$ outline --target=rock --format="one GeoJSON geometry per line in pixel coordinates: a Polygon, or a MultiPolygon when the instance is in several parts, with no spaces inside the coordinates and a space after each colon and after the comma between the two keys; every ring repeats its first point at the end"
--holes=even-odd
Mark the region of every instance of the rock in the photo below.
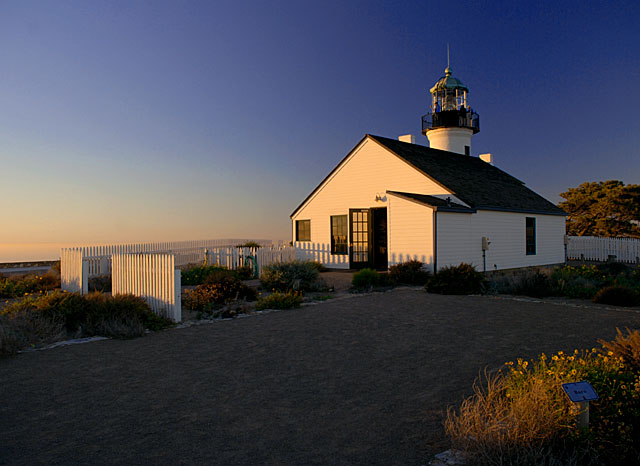
{"type": "Polygon", "coordinates": [[[466,463],[465,457],[463,452],[455,450],[447,450],[443,452],[435,455],[435,459],[428,463],[432,466],[456,466],[465,465],[466,463]]]}

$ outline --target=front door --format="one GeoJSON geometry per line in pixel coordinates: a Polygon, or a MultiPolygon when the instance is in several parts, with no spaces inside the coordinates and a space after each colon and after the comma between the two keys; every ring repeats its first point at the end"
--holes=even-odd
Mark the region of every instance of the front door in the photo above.
{"type": "Polygon", "coordinates": [[[371,209],[372,228],[373,238],[372,242],[373,256],[373,265],[376,270],[387,270],[388,265],[387,252],[387,209],[386,208],[377,208],[371,209]]]}
{"type": "Polygon", "coordinates": [[[372,262],[371,233],[371,227],[372,225],[370,211],[369,209],[349,209],[350,219],[350,235],[349,250],[350,268],[355,269],[370,267],[372,262]]]}

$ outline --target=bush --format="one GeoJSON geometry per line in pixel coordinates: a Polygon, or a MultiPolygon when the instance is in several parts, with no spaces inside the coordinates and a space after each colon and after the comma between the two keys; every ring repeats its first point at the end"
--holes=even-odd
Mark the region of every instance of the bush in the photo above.
{"type": "Polygon", "coordinates": [[[635,291],[627,287],[615,285],[602,288],[597,292],[593,298],[593,302],[601,304],[630,307],[640,304],[640,295],[635,291]]]}
{"type": "Polygon", "coordinates": [[[488,285],[493,293],[520,295],[540,298],[554,295],[555,289],[552,282],[547,275],[538,271],[527,270],[522,272],[504,276],[499,276],[493,275],[490,280],[488,285]]]}
{"type": "Polygon", "coordinates": [[[171,321],[153,313],[143,299],[130,295],[122,295],[110,297],[95,292],[84,297],[75,293],[66,293],[57,291],[48,295],[36,297],[30,296],[11,304],[0,311],[2,322],[3,345],[21,349],[28,346],[62,339],[68,337],[85,337],[99,335],[117,338],[129,338],[143,335],[146,328],[153,330],[159,330],[171,325],[171,321]]]}
{"type": "MultiPolygon", "coordinates": [[[[612,353],[612,356],[621,358],[626,366],[631,370],[640,376],[640,332],[637,330],[631,330],[628,328],[626,329],[627,335],[623,334],[620,329],[617,329],[617,335],[615,339],[609,342],[602,340],[597,341],[603,346],[605,351],[612,353]]],[[[640,386],[636,388],[640,390],[640,386]]]]}
{"type": "Polygon", "coordinates": [[[253,248],[255,249],[263,247],[258,243],[254,241],[249,241],[244,243],[236,245],[236,248],[253,248]]]}
{"type": "Polygon", "coordinates": [[[222,272],[221,273],[211,274],[207,279],[207,283],[200,285],[192,290],[187,290],[183,293],[182,302],[186,308],[198,311],[211,311],[217,307],[231,302],[237,300],[247,300],[252,301],[256,299],[257,293],[253,288],[249,287],[233,276],[222,272]]]}
{"type": "Polygon", "coordinates": [[[515,294],[539,298],[550,296],[554,294],[553,286],[549,278],[545,274],[538,272],[522,274],[516,283],[514,287],[515,294]]]}
{"type": "Polygon", "coordinates": [[[588,266],[584,265],[580,267],[565,266],[558,268],[553,273],[552,278],[556,291],[558,294],[572,298],[585,299],[592,299],[600,288],[607,283],[608,277],[595,266],[588,266]]]}
{"type": "Polygon", "coordinates": [[[477,465],[529,465],[548,464],[545,459],[555,459],[556,444],[564,435],[564,427],[572,422],[562,393],[558,390],[553,390],[542,381],[531,379],[519,384],[518,389],[514,390],[512,381],[502,375],[492,376],[486,375],[486,386],[475,383],[473,396],[463,401],[457,413],[450,407],[445,422],[445,431],[450,438],[455,449],[461,451],[477,465]]]}
{"type": "Polygon", "coordinates": [[[204,278],[202,282],[203,285],[207,285],[219,283],[233,282],[235,283],[239,281],[238,274],[234,271],[226,269],[219,269],[217,270],[211,270],[204,278]]]}
{"type": "Polygon", "coordinates": [[[623,275],[624,276],[632,274],[632,269],[623,263],[619,262],[606,262],[597,265],[596,268],[603,274],[608,277],[613,278],[623,275]]]}
{"type": "Polygon", "coordinates": [[[391,283],[396,284],[416,285],[425,286],[431,275],[429,271],[423,269],[423,263],[416,260],[411,260],[406,262],[397,264],[389,268],[389,279],[391,283]]]}
{"type": "Polygon", "coordinates": [[[480,464],[552,464],[551,460],[558,462],[561,455],[597,459],[606,464],[635,464],[640,453],[640,393],[639,374],[628,370],[622,358],[616,357],[612,351],[600,352],[595,349],[588,351],[575,351],[570,355],[560,352],[549,359],[543,354],[536,361],[519,360],[515,363],[507,363],[508,370],[487,378],[486,388],[480,388],[477,381],[474,390],[475,394],[464,402],[458,412],[449,411],[445,427],[456,448],[461,449],[480,464]],[[599,400],[590,403],[590,431],[581,431],[575,426],[573,405],[562,391],[561,383],[588,380],[599,395],[599,400]]]}
{"type": "Polygon", "coordinates": [[[310,262],[312,265],[319,273],[326,272],[328,271],[328,268],[321,263],[317,261],[310,261],[310,262]]]}
{"type": "Polygon", "coordinates": [[[273,309],[288,309],[300,307],[302,300],[302,294],[297,291],[290,291],[286,293],[276,292],[264,298],[259,298],[255,306],[256,310],[273,309]]]}
{"type": "Polygon", "coordinates": [[[240,280],[250,280],[254,278],[254,268],[250,265],[243,265],[245,266],[238,267],[236,271],[237,275],[240,280]]]}
{"type": "Polygon", "coordinates": [[[494,293],[520,295],[540,298],[555,295],[555,289],[552,282],[547,275],[538,271],[526,270],[519,273],[497,275],[492,274],[488,284],[489,289],[494,293]]]}
{"type": "Polygon", "coordinates": [[[52,270],[42,275],[33,274],[19,275],[13,275],[6,277],[0,275],[0,298],[10,299],[19,297],[33,293],[42,293],[60,287],[60,278],[59,274],[52,270]]]}
{"type": "Polygon", "coordinates": [[[23,349],[47,344],[64,339],[67,335],[65,329],[64,323],[57,320],[50,319],[37,312],[31,311],[21,313],[12,315],[0,315],[0,356],[14,354],[23,349]]]}
{"type": "Polygon", "coordinates": [[[482,293],[484,289],[485,281],[483,274],[475,270],[475,268],[471,265],[464,262],[457,266],[448,266],[441,269],[428,281],[425,288],[429,293],[448,294],[459,295],[478,294],[482,293]]]}
{"type": "Polygon", "coordinates": [[[218,275],[221,273],[227,273],[225,274],[236,276],[236,272],[233,271],[221,266],[211,266],[204,265],[187,268],[181,271],[181,285],[186,286],[200,285],[204,283],[210,275],[218,275]]]}
{"type": "Polygon", "coordinates": [[[111,292],[112,288],[112,274],[102,275],[97,276],[89,277],[88,282],[88,292],[111,292]]]}
{"type": "Polygon", "coordinates": [[[262,276],[260,278],[263,288],[270,290],[285,291],[294,290],[298,290],[302,291],[312,289],[315,283],[318,279],[319,273],[312,262],[294,261],[292,262],[272,264],[263,268],[262,276]]]}
{"type": "Polygon", "coordinates": [[[371,289],[379,284],[380,280],[380,276],[377,271],[369,268],[365,268],[353,274],[352,281],[352,286],[357,290],[364,290],[371,289]]]}

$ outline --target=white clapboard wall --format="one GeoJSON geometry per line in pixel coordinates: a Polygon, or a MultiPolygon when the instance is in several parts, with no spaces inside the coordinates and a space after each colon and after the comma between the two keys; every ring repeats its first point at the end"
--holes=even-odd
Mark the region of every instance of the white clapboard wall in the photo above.
{"type": "Polygon", "coordinates": [[[171,319],[175,322],[181,322],[181,279],[180,270],[175,268],[175,258],[173,254],[163,253],[118,253],[112,255],[112,295],[119,295],[132,294],[144,299],[155,313],[171,319]]]}
{"type": "Polygon", "coordinates": [[[640,263],[640,239],[632,238],[612,238],[608,237],[578,236],[569,236],[567,247],[567,258],[575,260],[598,261],[606,261],[611,259],[619,262],[632,263],[640,263]]]}

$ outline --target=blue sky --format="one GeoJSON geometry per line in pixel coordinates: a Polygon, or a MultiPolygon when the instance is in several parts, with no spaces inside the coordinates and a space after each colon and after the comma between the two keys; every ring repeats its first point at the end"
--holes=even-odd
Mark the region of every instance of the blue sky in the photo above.
{"type": "Polygon", "coordinates": [[[289,214],[367,132],[389,137],[413,132],[424,145],[427,139],[420,135],[420,116],[428,111],[428,90],[443,73],[448,42],[454,74],[470,88],[470,105],[480,113],[481,132],[473,138],[472,153],[492,152],[497,165],[556,203],[560,192],[586,181],[616,179],[640,184],[640,6],[636,1],[593,2],[267,1],[110,1],[4,1],[0,5],[0,205],[2,212],[1,242],[100,242],[187,239],[239,236],[289,239],[289,214]]]}

